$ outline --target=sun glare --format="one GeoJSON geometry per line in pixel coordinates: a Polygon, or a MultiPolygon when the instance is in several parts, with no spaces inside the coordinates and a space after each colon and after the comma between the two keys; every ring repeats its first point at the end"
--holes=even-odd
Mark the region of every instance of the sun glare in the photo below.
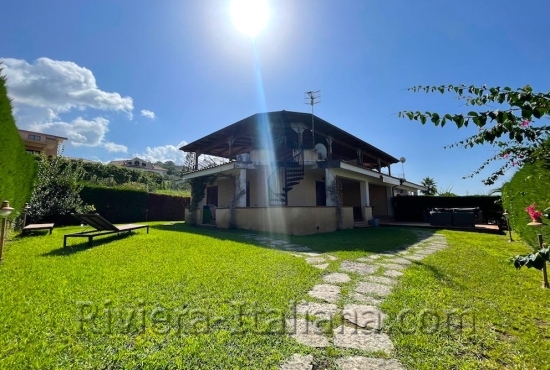
{"type": "Polygon", "coordinates": [[[233,0],[231,4],[231,16],[234,24],[239,31],[251,37],[255,37],[266,25],[269,17],[269,8],[267,0],[233,0]]]}

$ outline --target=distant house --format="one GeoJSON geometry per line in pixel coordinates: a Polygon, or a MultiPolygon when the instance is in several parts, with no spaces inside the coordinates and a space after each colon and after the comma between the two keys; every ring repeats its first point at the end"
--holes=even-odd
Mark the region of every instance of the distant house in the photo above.
{"type": "Polygon", "coordinates": [[[44,133],[37,132],[18,129],[19,133],[25,146],[26,152],[33,154],[43,154],[54,157],[57,156],[59,145],[63,143],[67,138],[44,133]]]}
{"type": "Polygon", "coordinates": [[[152,164],[152,163],[137,157],[132,159],[111,161],[109,164],[113,165],[142,171],[151,172],[157,173],[164,177],[168,170],[160,166],[152,164]]]}
{"type": "Polygon", "coordinates": [[[232,203],[236,205],[234,220],[238,228],[260,230],[300,235],[336,230],[338,221],[335,198],[335,183],[341,187],[343,228],[351,228],[365,225],[371,218],[391,218],[393,214],[391,198],[396,195],[412,195],[425,188],[402,178],[391,176],[391,165],[399,163],[398,159],[312,114],[284,111],[256,114],[219,130],[182,147],[182,151],[195,154],[194,170],[183,175],[182,180],[189,180],[206,176],[217,178],[206,189],[197,211],[197,220],[205,221],[203,205],[215,205],[215,224],[222,229],[228,227],[230,212],[229,208],[232,203]],[[200,169],[200,157],[205,155],[225,158],[228,162],[200,169]]]}

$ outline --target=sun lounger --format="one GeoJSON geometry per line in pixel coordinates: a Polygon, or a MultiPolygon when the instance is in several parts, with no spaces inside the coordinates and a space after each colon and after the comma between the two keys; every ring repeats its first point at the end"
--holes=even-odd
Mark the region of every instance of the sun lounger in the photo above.
{"type": "Polygon", "coordinates": [[[49,229],[49,233],[51,236],[54,227],[54,223],[46,223],[42,224],[30,224],[26,226],[22,229],[22,234],[24,235],[33,231],[38,230],[44,230],[49,229]]]}
{"type": "Polygon", "coordinates": [[[110,222],[98,214],[71,214],[82,222],[82,223],[94,228],[96,230],[85,231],[77,233],[69,234],[64,235],[64,243],[63,247],[66,247],[67,238],[74,237],[87,237],[90,248],[92,246],[93,238],[97,236],[122,233],[126,232],[129,233],[137,229],[146,228],[148,235],[149,231],[149,225],[130,224],[120,225],[115,225],[110,222]]]}

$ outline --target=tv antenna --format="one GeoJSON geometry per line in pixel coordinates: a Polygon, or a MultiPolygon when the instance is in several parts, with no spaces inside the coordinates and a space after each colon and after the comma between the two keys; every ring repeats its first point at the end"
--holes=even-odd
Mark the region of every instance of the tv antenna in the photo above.
{"type": "Polygon", "coordinates": [[[315,144],[314,127],[314,105],[315,105],[321,102],[320,100],[321,96],[320,94],[320,90],[316,91],[311,91],[305,92],[304,98],[305,100],[305,104],[311,105],[312,113],[312,135],[313,141],[312,145],[314,146],[315,144]]]}

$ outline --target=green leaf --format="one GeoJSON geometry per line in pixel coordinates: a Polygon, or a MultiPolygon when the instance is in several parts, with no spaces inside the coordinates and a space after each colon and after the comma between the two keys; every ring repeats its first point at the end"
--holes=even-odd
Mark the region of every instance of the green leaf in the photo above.
{"type": "Polygon", "coordinates": [[[474,117],[478,117],[478,113],[474,111],[470,111],[468,114],[468,116],[474,117]]]}
{"type": "Polygon", "coordinates": [[[415,115],[411,112],[407,112],[405,113],[410,120],[412,120],[414,116],[415,115]]]}
{"type": "Polygon", "coordinates": [[[533,111],[533,116],[538,119],[545,115],[546,111],[544,109],[540,108],[535,108],[533,111]]]}

